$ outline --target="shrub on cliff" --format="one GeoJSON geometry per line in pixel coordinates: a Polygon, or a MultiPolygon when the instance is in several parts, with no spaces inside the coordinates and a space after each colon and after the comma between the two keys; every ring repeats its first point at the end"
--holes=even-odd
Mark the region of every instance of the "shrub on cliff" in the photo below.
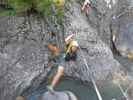
{"type": "Polygon", "coordinates": [[[45,16],[49,16],[53,14],[53,10],[57,13],[55,14],[59,19],[63,17],[63,12],[62,7],[64,4],[64,0],[9,0],[9,5],[11,5],[12,9],[13,7],[17,14],[18,13],[24,13],[31,10],[32,9],[33,9],[39,13],[45,16]]]}
{"type": "Polygon", "coordinates": [[[9,0],[9,4],[13,9],[14,7],[14,10],[18,13],[19,13],[22,12],[20,13],[25,12],[31,9],[32,7],[32,2],[31,1],[33,0],[9,0]]]}

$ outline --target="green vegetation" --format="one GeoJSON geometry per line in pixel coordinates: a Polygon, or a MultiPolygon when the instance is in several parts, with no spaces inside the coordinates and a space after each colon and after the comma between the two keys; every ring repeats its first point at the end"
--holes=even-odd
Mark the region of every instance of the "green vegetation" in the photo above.
{"type": "Polygon", "coordinates": [[[55,14],[59,22],[61,22],[63,18],[64,15],[63,8],[62,6],[56,6],[55,2],[53,1],[55,0],[9,0],[9,5],[14,9],[15,9],[16,14],[21,13],[23,13],[28,12],[33,10],[46,17],[48,17],[52,15],[53,15],[53,11],[52,7],[56,8],[53,10],[55,10],[55,14]]]}
{"type": "Polygon", "coordinates": [[[25,12],[31,9],[32,6],[31,1],[32,0],[9,0],[9,5],[13,8],[14,8],[17,13],[24,12],[25,12]]]}
{"type": "Polygon", "coordinates": [[[45,16],[49,16],[52,15],[52,7],[53,3],[52,0],[34,0],[33,4],[34,2],[34,9],[38,11],[40,13],[45,16]]]}
{"type": "Polygon", "coordinates": [[[0,10],[0,16],[14,16],[15,14],[14,10],[0,10]]]}

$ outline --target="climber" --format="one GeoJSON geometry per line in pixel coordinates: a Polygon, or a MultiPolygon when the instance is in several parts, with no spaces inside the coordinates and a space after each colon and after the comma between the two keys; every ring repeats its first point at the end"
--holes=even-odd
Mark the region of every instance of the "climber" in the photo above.
{"type": "MultiPolygon", "coordinates": [[[[58,61],[60,57],[60,50],[55,43],[51,42],[47,45],[47,46],[50,51],[52,54],[52,55],[49,59],[49,61],[48,66],[52,64],[51,63],[52,61],[56,62],[60,62],[58,61]]],[[[66,50],[69,45],[69,44],[73,39],[71,38],[75,35],[73,34],[69,35],[66,39],[65,37],[65,45],[66,43],[65,51],[68,52],[69,50],[66,50]]],[[[70,47],[68,48],[70,49],[70,47]]],[[[67,58],[68,58],[68,57],[67,56],[67,58]]]]}
{"type": "Polygon", "coordinates": [[[64,61],[71,62],[69,61],[75,62],[77,57],[78,44],[77,41],[76,42],[73,38],[72,40],[73,35],[73,34],[69,36],[65,39],[66,48],[65,49],[65,57],[61,58],[58,66],[57,72],[52,81],[51,85],[47,86],[48,90],[52,93],[54,93],[54,88],[59,81],[62,76],[64,73],[64,69],[65,65],[64,67],[64,61]]]}
{"type": "Polygon", "coordinates": [[[90,0],[85,0],[81,10],[87,13],[88,15],[89,12],[91,3],[90,0]]]}
{"type": "Polygon", "coordinates": [[[74,61],[75,62],[77,58],[77,53],[78,45],[77,41],[72,40],[67,46],[66,44],[66,52],[65,61],[74,61]]]}

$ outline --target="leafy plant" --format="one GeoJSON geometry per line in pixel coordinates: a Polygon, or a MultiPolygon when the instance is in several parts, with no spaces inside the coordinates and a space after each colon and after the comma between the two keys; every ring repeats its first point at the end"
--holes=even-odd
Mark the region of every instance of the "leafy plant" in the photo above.
{"type": "Polygon", "coordinates": [[[16,13],[12,10],[0,10],[0,16],[14,16],[15,14],[16,13]]]}
{"type": "Polygon", "coordinates": [[[35,9],[43,15],[46,16],[48,16],[52,15],[52,9],[51,11],[52,1],[50,0],[35,0],[34,3],[35,9]]]}
{"type": "Polygon", "coordinates": [[[31,0],[9,0],[9,5],[12,5],[10,6],[14,8],[16,12],[25,12],[29,10],[30,8],[31,10],[32,5],[31,0]]]}
{"type": "Polygon", "coordinates": [[[56,17],[57,17],[59,25],[60,24],[62,24],[64,16],[64,12],[62,8],[58,8],[57,11],[56,17]]]}
{"type": "Polygon", "coordinates": [[[29,11],[32,9],[36,10],[37,12],[46,17],[52,16],[53,14],[53,9],[54,7],[55,14],[58,20],[58,22],[60,22],[61,24],[63,17],[64,13],[63,12],[63,7],[61,6],[59,6],[60,2],[59,3],[58,5],[58,3],[57,1],[60,1],[62,0],[9,0],[9,6],[10,4],[12,8],[13,7],[17,13],[21,13],[29,11]]]}

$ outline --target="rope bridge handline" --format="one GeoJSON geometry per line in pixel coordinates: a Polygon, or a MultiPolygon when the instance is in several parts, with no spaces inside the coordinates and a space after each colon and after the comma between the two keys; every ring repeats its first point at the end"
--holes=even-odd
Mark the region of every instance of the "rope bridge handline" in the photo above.
{"type": "Polygon", "coordinates": [[[90,77],[92,82],[97,95],[99,100],[103,100],[99,90],[98,89],[98,88],[95,81],[93,77],[94,77],[92,72],[91,71],[91,70],[88,64],[84,55],[80,46],[79,47],[81,54],[81,55],[83,58],[84,63],[86,67],[89,72],[90,73],[88,73],[90,77]]]}

